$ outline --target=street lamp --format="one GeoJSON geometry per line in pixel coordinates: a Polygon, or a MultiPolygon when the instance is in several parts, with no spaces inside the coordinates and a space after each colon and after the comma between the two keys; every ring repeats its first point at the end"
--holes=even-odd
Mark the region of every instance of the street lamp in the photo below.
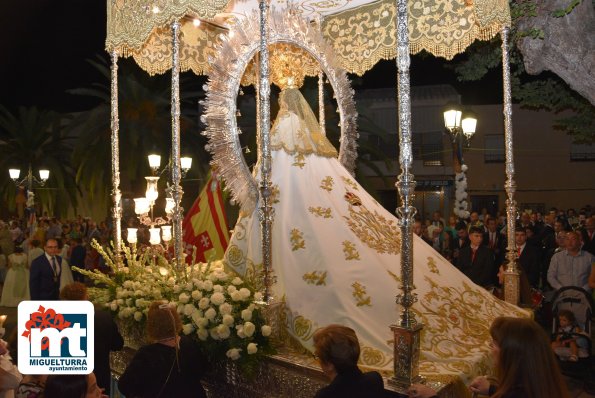
{"type": "Polygon", "coordinates": [[[457,137],[461,135],[465,136],[468,145],[470,140],[476,131],[477,119],[473,113],[467,110],[464,115],[457,105],[449,104],[444,112],[444,121],[446,129],[448,130],[452,137],[453,142],[455,142],[457,137]]]}
{"type": "Polygon", "coordinates": [[[17,187],[25,184],[28,192],[27,207],[30,208],[34,207],[34,199],[33,190],[34,184],[38,184],[43,187],[49,178],[50,171],[46,169],[40,169],[39,174],[40,178],[38,179],[33,175],[32,168],[31,164],[29,164],[28,172],[26,176],[21,180],[19,180],[20,173],[20,169],[9,169],[9,173],[10,177],[14,182],[17,187]]]}
{"type": "MultiPolygon", "coordinates": [[[[145,177],[147,184],[145,193],[145,197],[134,199],[135,205],[135,211],[141,224],[149,227],[150,237],[150,243],[153,245],[159,245],[163,239],[166,245],[172,240],[172,228],[169,224],[172,220],[175,207],[175,202],[171,195],[171,187],[166,188],[167,196],[165,206],[166,217],[153,217],[153,210],[156,200],[159,196],[158,187],[158,182],[161,176],[166,170],[171,169],[171,162],[162,170],[160,170],[161,162],[161,156],[157,154],[150,154],[148,157],[149,164],[153,175],[145,177]]],[[[188,157],[181,157],[181,171],[183,178],[191,168],[192,158],[188,157]]],[[[137,230],[133,228],[128,228],[128,242],[134,245],[137,241],[137,230]]]]}
{"type": "Polygon", "coordinates": [[[460,218],[465,219],[469,216],[468,205],[468,195],[466,191],[467,185],[466,173],[467,167],[464,163],[463,157],[462,138],[464,136],[468,146],[471,139],[476,131],[477,123],[477,119],[473,113],[469,111],[463,113],[457,105],[453,104],[448,104],[444,112],[444,119],[445,127],[452,137],[453,153],[453,167],[455,175],[455,197],[454,214],[460,218]]]}

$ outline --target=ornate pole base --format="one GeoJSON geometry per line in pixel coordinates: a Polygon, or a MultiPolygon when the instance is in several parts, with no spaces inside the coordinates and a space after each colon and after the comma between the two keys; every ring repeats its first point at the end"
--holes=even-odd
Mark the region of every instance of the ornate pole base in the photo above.
{"type": "Polygon", "coordinates": [[[419,375],[420,342],[421,338],[421,332],[423,325],[419,324],[410,328],[397,325],[391,325],[390,327],[394,335],[394,376],[388,379],[389,384],[393,387],[401,391],[406,390],[412,383],[420,383],[424,381],[423,377],[419,375]]]}
{"type": "Polygon", "coordinates": [[[516,305],[519,305],[520,299],[520,273],[515,269],[508,267],[504,274],[504,298],[506,302],[516,305]]]}

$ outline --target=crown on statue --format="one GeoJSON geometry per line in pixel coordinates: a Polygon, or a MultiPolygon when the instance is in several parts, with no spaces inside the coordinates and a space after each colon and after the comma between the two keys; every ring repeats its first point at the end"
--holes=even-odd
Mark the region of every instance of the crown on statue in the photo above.
{"type": "MultiPolygon", "coordinates": [[[[298,88],[302,86],[306,75],[311,76],[317,76],[319,69],[318,62],[304,50],[291,44],[283,43],[277,43],[269,46],[269,66],[271,82],[282,89],[291,88],[298,88]]],[[[248,85],[257,83],[258,70],[258,66],[255,58],[249,65],[242,80],[242,85],[248,85]]]]}

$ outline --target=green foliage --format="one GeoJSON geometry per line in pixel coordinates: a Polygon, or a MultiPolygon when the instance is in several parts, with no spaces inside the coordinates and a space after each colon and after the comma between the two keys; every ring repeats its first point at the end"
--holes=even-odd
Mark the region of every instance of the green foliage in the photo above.
{"type": "MultiPolygon", "coordinates": [[[[569,87],[564,81],[555,75],[545,72],[537,76],[531,76],[526,73],[521,54],[516,45],[519,40],[527,39],[540,40],[544,39],[544,32],[540,29],[530,27],[521,31],[517,27],[521,21],[528,22],[537,15],[537,4],[535,0],[517,0],[510,2],[513,25],[511,36],[510,60],[512,87],[512,97],[524,107],[547,110],[556,113],[565,112],[555,120],[554,127],[571,136],[575,143],[595,143],[595,107],[569,87]]],[[[462,58],[452,67],[457,74],[460,81],[475,81],[484,78],[489,70],[501,67],[501,41],[499,37],[486,42],[478,42],[472,45],[462,58]]],[[[566,8],[554,12],[555,16],[562,17],[568,14],[579,4],[581,0],[572,0],[566,8]]]]}
{"type": "Polygon", "coordinates": [[[563,17],[571,13],[576,6],[580,4],[582,0],[572,0],[568,5],[567,7],[553,11],[552,14],[555,17],[560,18],[558,17],[563,17]]]}
{"type": "Polygon", "coordinates": [[[4,201],[13,209],[16,192],[15,186],[8,174],[8,168],[19,168],[21,172],[20,179],[24,178],[30,165],[35,174],[39,169],[46,168],[50,170],[50,178],[44,187],[34,186],[35,203],[55,214],[65,214],[69,208],[77,206],[77,187],[75,183],[75,172],[70,163],[74,137],[70,136],[64,126],[68,122],[68,118],[52,111],[40,110],[34,107],[30,108],[21,107],[14,114],[0,105],[0,187],[4,201]]]}

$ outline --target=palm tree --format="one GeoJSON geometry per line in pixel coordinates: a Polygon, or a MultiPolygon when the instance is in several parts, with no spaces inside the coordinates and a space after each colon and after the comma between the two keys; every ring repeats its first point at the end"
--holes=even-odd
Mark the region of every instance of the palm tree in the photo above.
{"type": "MultiPolygon", "coordinates": [[[[151,77],[127,60],[120,61],[119,86],[120,154],[120,167],[122,187],[123,192],[132,194],[142,191],[145,183],[144,176],[150,175],[147,159],[147,154],[157,151],[166,160],[171,149],[170,80],[169,74],[151,77]]],[[[101,100],[99,105],[76,116],[70,126],[72,132],[79,137],[74,153],[74,160],[77,167],[77,182],[86,189],[91,197],[108,205],[109,192],[111,188],[111,145],[110,68],[107,60],[99,58],[88,61],[106,78],[101,83],[95,83],[92,87],[70,90],[74,94],[88,96],[101,100]]],[[[181,90],[182,111],[181,122],[182,154],[188,154],[195,159],[189,176],[201,179],[206,177],[208,170],[207,154],[204,150],[205,139],[199,134],[197,123],[197,114],[196,91],[181,90]],[[190,102],[189,97],[195,100],[190,102]]]]}
{"type": "Polygon", "coordinates": [[[14,209],[16,189],[15,185],[8,175],[8,168],[18,168],[23,171],[27,171],[30,165],[34,171],[44,167],[50,170],[50,177],[44,188],[35,188],[36,202],[41,203],[43,207],[54,213],[64,214],[70,208],[76,207],[78,190],[75,181],[75,172],[70,163],[73,143],[73,137],[69,136],[64,126],[68,122],[68,118],[53,111],[39,110],[35,107],[29,108],[20,107],[14,114],[0,105],[0,171],[0,187],[4,201],[8,204],[10,210],[14,209]]]}

